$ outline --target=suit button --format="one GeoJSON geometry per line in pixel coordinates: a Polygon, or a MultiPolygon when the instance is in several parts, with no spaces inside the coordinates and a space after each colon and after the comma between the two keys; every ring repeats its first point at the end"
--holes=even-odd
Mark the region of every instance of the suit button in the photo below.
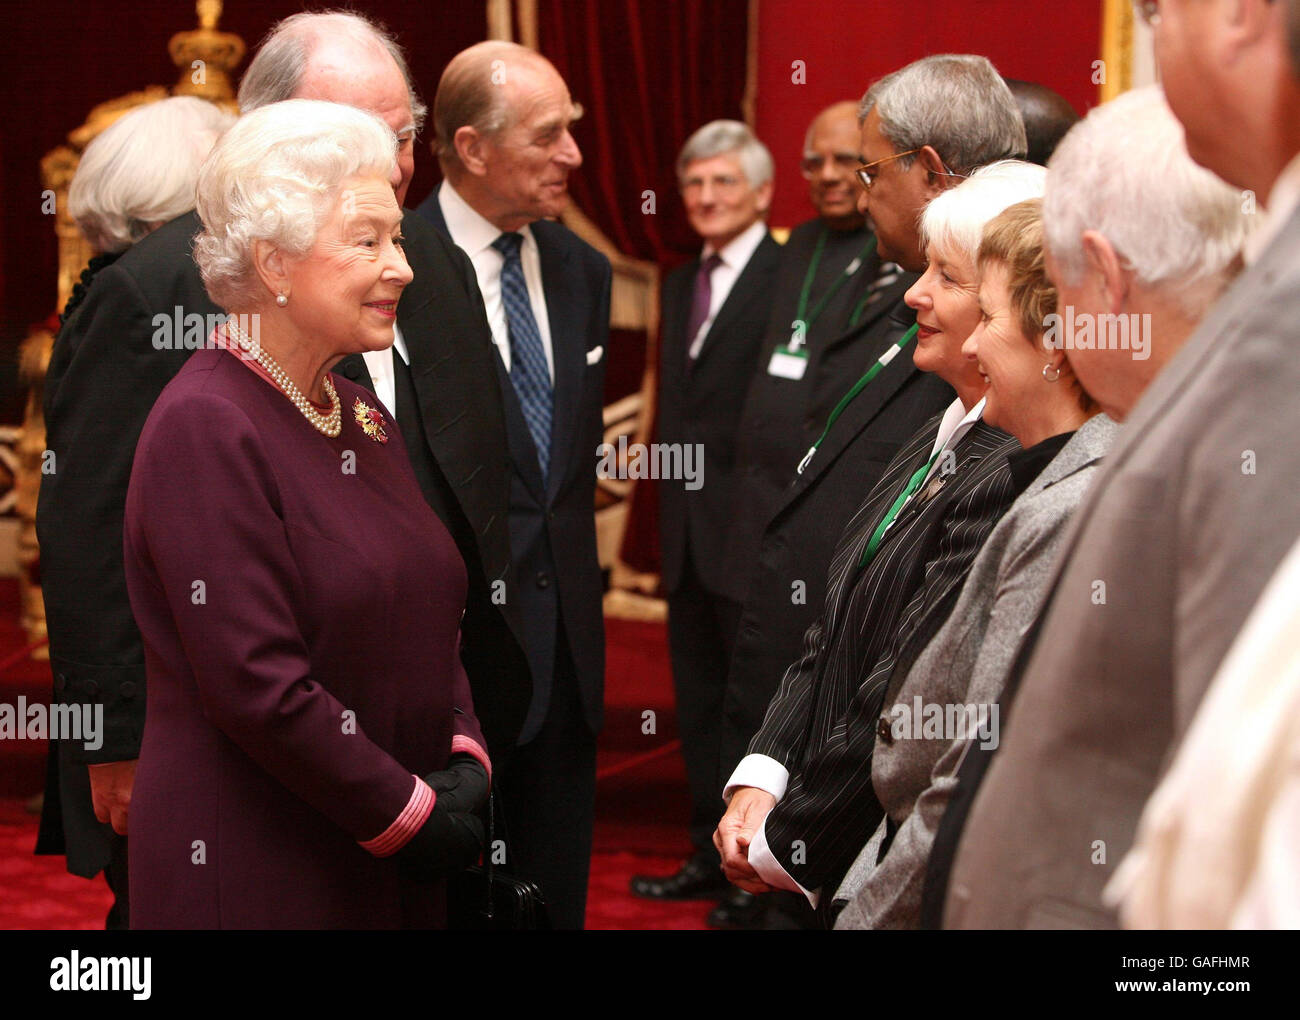
{"type": "Polygon", "coordinates": [[[887,746],[892,745],[894,742],[890,721],[887,716],[882,715],[878,720],[877,731],[877,736],[880,741],[887,746]]]}
{"type": "Polygon", "coordinates": [[[550,582],[549,575],[543,571],[536,574],[536,584],[538,588],[544,589],[548,587],[550,582]]]}
{"type": "Polygon", "coordinates": [[[132,681],[124,681],[119,688],[119,694],[122,699],[127,700],[133,699],[136,692],[136,684],[132,681]]]}
{"type": "Polygon", "coordinates": [[[54,688],[57,691],[63,691],[67,684],[66,674],[59,673],[55,675],[54,688]]]}
{"type": "Polygon", "coordinates": [[[83,691],[88,695],[92,697],[98,694],[100,688],[98,683],[94,680],[90,679],[83,684],[83,691]]]}
{"type": "Polygon", "coordinates": [[[343,366],[344,375],[351,380],[355,381],[360,377],[360,372],[357,366],[353,363],[350,363],[343,366]]]}

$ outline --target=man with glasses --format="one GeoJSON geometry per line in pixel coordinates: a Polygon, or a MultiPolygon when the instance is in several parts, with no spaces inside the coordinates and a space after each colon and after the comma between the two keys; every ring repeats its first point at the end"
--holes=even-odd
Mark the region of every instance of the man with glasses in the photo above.
{"type": "MultiPolygon", "coordinates": [[[[817,863],[824,891],[831,894],[860,846],[842,859],[818,852],[816,842],[827,837],[858,804],[831,804],[827,822],[806,834],[806,847],[775,845],[764,861],[749,861],[748,848],[795,774],[822,749],[811,739],[795,761],[775,749],[784,741],[766,731],[809,731],[812,718],[840,718],[825,690],[798,704],[772,707],[754,736],[753,713],[740,710],[746,691],[775,689],[800,655],[805,629],[825,604],[828,572],[837,540],[898,451],[952,396],[953,391],[916,371],[907,345],[916,317],[899,306],[891,312],[895,328],[878,339],[879,347],[864,351],[863,376],[836,406],[795,470],[791,484],[766,527],[750,573],[724,709],[732,748],[753,735],[749,750],[725,784],[729,805],[715,835],[730,874],[751,887],[803,891],[790,872],[800,869],[795,854],[817,863]]],[[[924,266],[918,234],[920,214],[929,200],[983,164],[1026,154],[1026,134],[1011,92],[986,58],[946,54],[920,60],[872,85],[859,108],[860,208],[875,226],[878,256],[915,273],[924,266]]]]}
{"type": "Polygon", "coordinates": [[[679,729],[691,798],[690,836],[694,853],[675,874],[665,877],[636,876],[630,884],[634,894],[657,899],[695,898],[727,890],[711,837],[716,818],[721,700],[741,606],[727,580],[724,557],[728,534],[740,510],[736,502],[736,444],[743,400],[756,366],[767,320],[781,249],[768,233],[765,219],[772,195],[773,161],[766,147],[740,121],[718,120],[701,127],[686,142],[677,161],[679,184],[688,220],[704,243],[700,258],[670,274],[664,284],[657,429],[662,443],[700,450],[702,473],[697,480],[670,476],[659,479],[662,576],[669,603],[669,636],[679,729]]]}
{"type": "MultiPolygon", "coordinates": [[[[917,277],[878,257],[874,235],[860,210],[858,103],[840,102],[820,112],[809,127],[800,164],[817,217],[795,228],[784,247],[764,343],[739,426],[736,515],[729,534],[725,579],[731,599],[744,603],[762,544],[764,528],[781,504],[801,459],[822,430],[835,405],[885,349],[890,349],[910,326],[912,317],[901,298],[917,277]]],[[[890,451],[951,400],[950,388],[935,377],[916,372],[908,358],[899,358],[887,391],[897,380],[901,391],[916,391],[916,401],[905,392],[883,402],[863,434],[890,451]]],[[[779,667],[757,674],[749,670],[728,684],[719,781],[725,779],[741,760],[780,679],[779,667]]],[[[826,563],[806,576],[807,588],[796,603],[785,593],[782,655],[795,658],[800,637],[823,601],[826,563]]],[[[718,927],[742,927],[760,924],[763,900],[734,887],[710,919],[718,927]]],[[[783,905],[775,903],[765,923],[786,923],[807,913],[793,897],[783,905]]],[[[875,479],[869,466],[860,476],[867,490],[875,479]]],[[[716,817],[717,785],[709,803],[716,817]]]]}

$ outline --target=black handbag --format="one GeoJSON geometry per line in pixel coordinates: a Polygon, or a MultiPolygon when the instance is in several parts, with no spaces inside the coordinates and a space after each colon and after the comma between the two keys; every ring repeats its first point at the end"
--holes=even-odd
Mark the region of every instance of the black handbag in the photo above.
{"type": "Polygon", "coordinates": [[[499,871],[493,860],[495,846],[496,796],[494,791],[489,795],[488,836],[484,866],[474,866],[448,879],[447,908],[448,928],[460,930],[550,930],[550,924],[542,892],[535,883],[499,871]]]}

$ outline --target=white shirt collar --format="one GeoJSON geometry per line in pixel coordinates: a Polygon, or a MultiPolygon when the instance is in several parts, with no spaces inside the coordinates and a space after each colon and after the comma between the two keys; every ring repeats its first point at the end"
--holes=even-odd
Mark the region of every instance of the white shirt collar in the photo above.
{"type": "Polygon", "coordinates": [[[932,456],[936,455],[946,447],[952,447],[977,420],[981,418],[985,406],[986,398],[982,398],[967,412],[959,397],[945,410],[932,450],[932,456]]]}
{"type": "MultiPolygon", "coordinates": [[[[765,220],[759,219],[717,252],[723,263],[737,272],[747,265],[750,258],[767,233],[767,226],[765,220]]],[[[706,243],[701,256],[701,262],[715,251],[711,245],[706,243]]]]}
{"type": "MultiPolygon", "coordinates": [[[[438,199],[450,235],[456,244],[472,259],[490,247],[503,232],[474,209],[455,189],[447,179],[440,184],[438,199]]],[[[525,245],[533,243],[530,227],[525,226],[518,231],[524,238],[525,245]]]]}
{"type": "Polygon", "coordinates": [[[1300,152],[1286,166],[1275,182],[1270,195],[1269,204],[1260,223],[1247,238],[1243,248],[1243,259],[1249,265],[1256,261],[1290,218],[1300,201],[1300,152]]]}

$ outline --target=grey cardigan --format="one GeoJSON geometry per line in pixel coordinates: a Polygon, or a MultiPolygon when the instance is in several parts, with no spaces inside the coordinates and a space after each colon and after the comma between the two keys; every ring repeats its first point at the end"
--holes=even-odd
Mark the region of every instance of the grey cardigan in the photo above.
{"type": "Polygon", "coordinates": [[[913,722],[918,696],[923,707],[973,706],[985,713],[984,733],[990,740],[997,739],[999,718],[993,714],[1022,635],[1039,612],[1054,559],[1069,520],[1093,478],[1094,471],[1119,429],[1106,415],[1096,415],[1080,428],[1013,504],[981,550],[951,614],[904,677],[893,677],[885,698],[883,716],[895,731],[892,743],[877,740],[872,764],[872,781],[877,798],[898,830],[883,860],[876,861],[886,824],[885,820],[854,863],[835,897],[848,902],[835,923],[841,929],[918,927],[926,866],[932,843],[953,788],[957,770],[969,741],[948,731],[941,736],[923,736],[921,717],[913,722]]]}

